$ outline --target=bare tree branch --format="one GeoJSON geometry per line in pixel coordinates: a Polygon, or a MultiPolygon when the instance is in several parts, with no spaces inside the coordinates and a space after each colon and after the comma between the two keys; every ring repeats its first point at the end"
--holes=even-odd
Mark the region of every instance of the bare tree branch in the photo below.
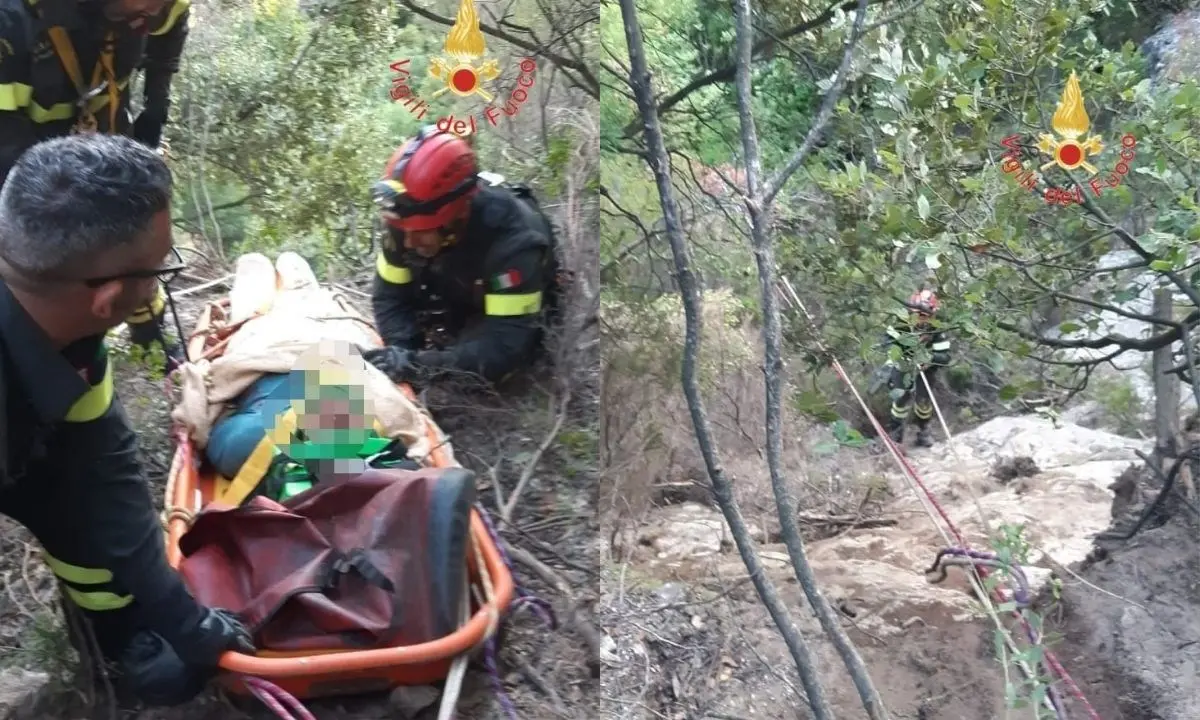
{"type": "MultiPolygon", "coordinates": [[[[1181,328],[1177,327],[1146,339],[1139,339],[1121,335],[1109,334],[1099,337],[1086,339],[1070,340],[1059,338],[1049,338],[1013,324],[1001,321],[997,323],[997,327],[1042,345],[1062,349],[1101,349],[1116,345],[1125,349],[1149,352],[1181,339],[1181,328]]],[[[1200,311],[1194,311],[1180,326],[1196,322],[1200,317],[1200,311]]]]}
{"type": "MultiPolygon", "coordinates": [[[[481,23],[480,30],[484,33],[534,54],[544,57],[561,69],[574,71],[580,79],[579,87],[594,99],[600,99],[599,83],[587,64],[577,59],[569,58],[554,52],[537,43],[517,37],[498,28],[481,23]]],[[[445,17],[421,7],[412,0],[399,0],[401,5],[414,13],[434,22],[447,26],[453,26],[455,19],[445,17]]]]}
{"type": "Polygon", "coordinates": [[[768,183],[762,197],[762,206],[764,210],[769,206],[787,181],[808,157],[832,115],[837,102],[846,84],[855,47],[862,36],[867,4],[866,0],[859,0],[858,11],[844,50],[843,57],[835,78],[829,89],[802,145],[768,183]]]}
{"type": "Polygon", "coordinates": [[[854,48],[860,36],[866,15],[868,0],[858,0],[857,12],[836,81],[832,84],[821,109],[800,150],[764,191],[760,186],[760,151],[754,117],[751,82],[752,62],[751,0],[734,0],[737,47],[736,93],[749,197],[746,202],[762,297],[764,359],[763,363],[766,401],[767,460],[781,532],[795,575],[823,629],[839,654],[853,681],[869,719],[886,720],[887,716],[882,700],[859,653],[843,627],[836,612],[821,592],[806,553],[796,518],[797,514],[782,467],[782,425],[783,367],[781,321],[778,302],[774,243],[768,231],[771,201],[782,186],[807,155],[830,115],[842,91],[854,48]]]}
{"type": "Polygon", "coordinates": [[[765,573],[747,525],[733,496],[733,489],[714,447],[712,428],[701,396],[696,370],[700,338],[701,302],[688,248],[684,239],[672,186],[670,162],[653,100],[640,24],[634,0],[619,0],[629,52],[631,71],[629,82],[635,94],[649,151],[646,159],[655,177],[668,239],[673,253],[685,317],[685,334],[681,380],[701,453],[712,485],[713,495],[728,524],[736,546],[760,597],[780,632],[799,671],[815,720],[832,720],[834,716],[825,691],[818,677],[812,652],[791,618],[789,611],[765,573]]]}
{"type": "MultiPolygon", "coordinates": [[[[838,9],[848,12],[857,6],[856,0],[831,3],[821,14],[788,28],[774,33],[769,37],[754,44],[752,50],[753,55],[760,58],[770,57],[773,53],[776,43],[829,24],[835,17],[838,9]]],[[[691,94],[705,87],[720,83],[733,82],[737,65],[732,63],[719,69],[697,77],[690,81],[686,85],[662,99],[658,104],[657,110],[660,115],[668,112],[691,94]]],[[[638,129],[635,121],[625,128],[625,136],[632,136],[638,129]]],[[[875,4],[882,4],[889,0],[874,0],[875,4]]]]}

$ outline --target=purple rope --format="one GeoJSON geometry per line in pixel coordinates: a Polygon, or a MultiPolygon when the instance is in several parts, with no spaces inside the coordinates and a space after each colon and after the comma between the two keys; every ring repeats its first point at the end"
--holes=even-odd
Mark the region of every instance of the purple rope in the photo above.
{"type": "Polygon", "coordinates": [[[501,681],[496,662],[497,650],[494,636],[489,638],[484,647],[483,660],[495,697],[506,715],[510,720],[518,720],[515,705],[504,689],[501,681]]]}
{"type": "MultiPolygon", "coordinates": [[[[508,609],[519,609],[526,606],[553,631],[559,626],[551,605],[546,601],[532,594],[517,583],[511,560],[486,509],[477,502],[475,507],[482,519],[491,541],[497,549],[503,563],[513,577],[514,589],[517,596],[508,604],[508,609]]],[[[506,716],[511,720],[517,720],[516,708],[503,686],[497,666],[498,643],[494,633],[484,644],[483,663],[495,696],[506,716]]]]}
{"type": "MultiPolygon", "coordinates": [[[[1009,563],[1005,568],[1017,582],[1018,587],[1010,587],[1014,601],[1019,607],[1028,607],[1031,602],[1027,577],[1019,565],[1009,563]]],[[[950,555],[1002,565],[996,553],[960,548],[948,548],[939,552],[939,558],[944,555],[950,555]]],[[[1058,690],[1053,684],[1048,684],[1047,689],[1049,698],[1059,720],[1065,720],[1067,716],[1062,696],[1058,690]]],[[[1025,623],[1026,636],[1031,644],[1037,645],[1039,640],[1031,624],[1025,623]]]]}
{"type": "Polygon", "coordinates": [[[502,561],[514,579],[514,588],[517,596],[509,605],[509,609],[518,609],[522,607],[527,607],[552,630],[556,630],[558,626],[557,619],[550,604],[525,589],[516,580],[512,562],[486,509],[481,504],[476,503],[475,507],[482,519],[490,538],[500,554],[502,561]]]}

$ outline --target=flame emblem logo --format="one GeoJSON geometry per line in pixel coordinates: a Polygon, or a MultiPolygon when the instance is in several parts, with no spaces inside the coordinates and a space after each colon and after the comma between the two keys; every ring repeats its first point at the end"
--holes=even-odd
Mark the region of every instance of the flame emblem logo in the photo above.
{"type": "Polygon", "coordinates": [[[1098,172],[1096,167],[1087,162],[1088,156],[1097,154],[1104,149],[1098,135],[1092,135],[1082,142],[1078,139],[1088,131],[1090,121],[1086,111],[1080,86],[1076,73],[1072,71],[1052,119],[1052,128],[1061,140],[1052,135],[1044,133],[1039,138],[1038,149],[1053,159],[1040,166],[1043,171],[1056,164],[1064,170],[1072,170],[1080,166],[1092,176],[1098,172]]]}
{"type": "Polygon", "coordinates": [[[475,63],[484,57],[486,50],[485,41],[479,25],[479,20],[473,0],[460,0],[455,22],[445,40],[444,51],[448,57],[432,59],[429,74],[445,82],[445,86],[431,95],[435,98],[448,91],[463,97],[478,94],[487,102],[492,102],[493,96],[482,88],[482,83],[495,79],[499,74],[498,63],[493,59],[488,59],[476,68],[475,63]]]}

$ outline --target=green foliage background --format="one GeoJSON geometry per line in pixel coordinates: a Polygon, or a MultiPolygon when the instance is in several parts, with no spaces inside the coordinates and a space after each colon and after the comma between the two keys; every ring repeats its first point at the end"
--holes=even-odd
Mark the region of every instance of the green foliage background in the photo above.
{"type": "MultiPolygon", "coordinates": [[[[1178,8],[1178,3],[1131,3],[1108,0],[975,0],[873,5],[866,23],[893,20],[868,32],[855,55],[849,84],[817,149],[778,198],[773,227],[781,269],[818,317],[822,339],[844,360],[857,358],[861,381],[883,360],[879,332],[902,313],[899,302],[923,283],[939,288],[957,349],[955,382],[1003,405],[1049,392],[1079,372],[1042,362],[1049,351],[1029,339],[1037,334],[1073,337],[1100,324],[1095,307],[1052,299],[1064,293],[1103,305],[1129,301],[1147,282],[1136,273],[1094,273],[1095,263],[1105,253],[1124,248],[1095,216],[1079,206],[1053,207],[1000,171],[1001,139],[1016,133],[1034,139],[1051,131],[1050,119],[1071,71],[1079,75],[1091,128],[1105,144],[1095,163],[1104,178],[1119,161],[1121,133],[1137,136],[1136,159],[1119,185],[1092,199],[1099,210],[1132,233],[1150,255],[1151,285],[1176,270],[1196,282],[1194,247],[1200,235],[1197,213],[1200,110],[1193,37],[1182,37],[1173,62],[1155,80],[1138,46],[1178,8]]],[[[752,309],[759,294],[736,190],[706,196],[697,178],[715,168],[731,179],[741,163],[731,76],[705,85],[661,114],[690,245],[707,289],[729,287],[752,309]]],[[[669,258],[649,169],[635,156],[642,146],[634,103],[624,94],[610,93],[604,105],[604,183],[609,193],[602,237],[607,295],[633,305],[675,288],[659,278],[669,258]]],[[[827,23],[760,51],[753,68],[754,111],[768,177],[801,144],[839,61],[853,14],[851,5],[827,23]]],[[[733,40],[729,12],[711,8],[706,0],[639,2],[654,90],[660,100],[729,62],[733,40]]],[[[826,10],[825,3],[755,2],[759,38],[777,37],[826,10]]],[[[807,324],[794,322],[787,330],[793,352],[815,379],[825,373],[807,324]]],[[[608,6],[601,35],[617,66],[628,63],[618,8],[608,6]]],[[[1043,174],[1060,187],[1072,180],[1054,167],[1043,174]]]]}
{"type": "MultiPolygon", "coordinates": [[[[430,98],[440,82],[428,74],[429,59],[442,54],[447,27],[423,19],[397,4],[352,0],[322,8],[291,0],[253,0],[247,3],[197,2],[182,68],[173,85],[172,123],[166,132],[177,181],[176,225],[192,239],[195,248],[217,263],[251,250],[272,254],[288,248],[306,255],[319,276],[346,275],[369,264],[372,233],[378,225],[368,191],[394,149],[421,126],[449,114],[479,116],[484,104],[476,98],[438,97],[422,120],[389,96],[392,79],[391,63],[409,59],[410,85],[421,97],[430,98]]],[[[541,130],[529,129],[539,110],[532,96],[514,118],[500,114],[497,127],[481,126],[475,141],[484,168],[532,184],[545,204],[565,191],[564,181],[571,150],[581,139],[569,124],[551,121],[541,130]],[[513,142],[525,146],[520,154],[505,152],[513,142]]],[[[527,53],[490,38],[488,50],[505,72],[492,90],[501,106],[516,65],[527,53]]],[[[513,5],[511,20],[535,28],[544,20],[533,2],[513,5]]],[[[548,62],[541,60],[530,95],[557,81],[548,62]]],[[[453,18],[457,2],[428,6],[431,11],[453,18]]]]}

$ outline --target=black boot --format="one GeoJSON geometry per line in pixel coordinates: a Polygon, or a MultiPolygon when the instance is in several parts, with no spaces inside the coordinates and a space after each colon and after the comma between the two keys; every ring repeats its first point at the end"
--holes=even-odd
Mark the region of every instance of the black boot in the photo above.
{"type": "Polygon", "coordinates": [[[119,679],[117,685],[118,693],[131,701],[137,701],[151,707],[170,707],[188,702],[203,691],[211,673],[186,665],[176,654],[171,646],[159,635],[143,630],[132,641],[121,658],[119,679]]]}
{"type": "Polygon", "coordinates": [[[904,429],[904,421],[893,416],[889,420],[887,431],[893,442],[899,445],[903,445],[904,429]]]}
{"type": "Polygon", "coordinates": [[[919,447],[931,447],[933,443],[928,426],[928,422],[919,423],[916,441],[916,445],[919,447]]]}

